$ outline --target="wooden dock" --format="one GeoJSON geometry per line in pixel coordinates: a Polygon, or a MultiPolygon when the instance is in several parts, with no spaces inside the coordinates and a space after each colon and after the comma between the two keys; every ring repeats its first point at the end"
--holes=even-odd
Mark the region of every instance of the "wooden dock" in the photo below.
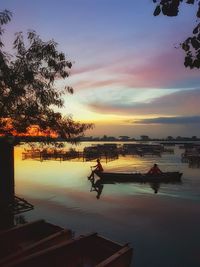
{"type": "Polygon", "coordinates": [[[0,267],[42,267],[46,266],[51,267],[82,267],[86,266],[95,267],[129,267],[131,263],[133,249],[126,245],[122,245],[107,239],[95,233],[79,236],[75,238],[72,235],[72,231],[68,229],[64,229],[58,226],[48,223],[43,220],[37,221],[18,226],[6,231],[0,232],[0,240],[1,244],[0,257],[0,267]]]}

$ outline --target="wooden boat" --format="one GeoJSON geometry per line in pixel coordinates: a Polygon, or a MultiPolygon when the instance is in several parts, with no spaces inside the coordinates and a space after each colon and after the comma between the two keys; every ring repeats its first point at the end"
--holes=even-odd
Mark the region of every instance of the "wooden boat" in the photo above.
{"type": "Polygon", "coordinates": [[[72,238],[72,232],[69,230],[65,230],[58,226],[48,223],[43,220],[39,220],[33,222],[24,224],[10,229],[2,232],[0,232],[0,266],[7,266],[9,262],[14,260],[19,259],[27,255],[29,255],[40,250],[56,244],[59,242],[72,238]]]}
{"type": "Polygon", "coordinates": [[[126,173],[120,172],[116,173],[112,172],[101,172],[103,173],[98,173],[98,175],[101,179],[100,181],[103,183],[109,183],[113,182],[114,183],[133,182],[141,183],[152,182],[166,183],[181,182],[181,179],[182,173],[178,172],[165,172],[161,174],[153,175],[154,174],[136,173],[126,173]]]}
{"type": "Polygon", "coordinates": [[[132,253],[132,249],[127,245],[123,246],[98,235],[95,233],[83,236],[77,238],[65,241],[46,249],[40,251],[16,261],[10,263],[5,267],[42,267],[46,266],[51,267],[82,267],[86,266],[93,267],[129,267],[131,262],[132,253]]]}

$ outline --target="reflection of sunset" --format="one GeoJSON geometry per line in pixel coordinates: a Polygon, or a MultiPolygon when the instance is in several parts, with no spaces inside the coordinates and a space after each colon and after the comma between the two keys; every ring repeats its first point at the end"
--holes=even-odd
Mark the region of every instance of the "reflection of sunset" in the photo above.
{"type": "MultiPolygon", "coordinates": [[[[99,199],[96,198],[97,192],[91,190],[91,183],[87,177],[91,171],[90,167],[95,165],[97,161],[84,161],[75,159],[70,161],[48,160],[39,161],[30,159],[22,160],[22,153],[24,150],[24,146],[17,146],[15,149],[15,190],[17,195],[24,198],[34,205],[34,210],[23,214],[26,219],[30,221],[43,218],[55,224],[75,230],[76,234],[81,234],[96,231],[107,236],[109,238],[121,241],[128,241],[142,250],[140,257],[142,259],[144,245],[148,251],[151,247],[156,235],[156,247],[154,244],[151,256],[154,250],[161,246],[166,246],[169,253],[170,246],[173,254],[176,249],[173,245],[178,243],[178,252],[185,250],[187,255],[198,245],[198,239],[197,235],[199,224],[195,222],[199,219],[198,215],[199,207],[199,174],[198,170],[190,170],[185,164],[181,163],[177,156],[181,152],[177,145],[178,154],[163,155],[162,157],[121,156],[118,159],[107,162],[103,158],[101,162],[105,171],[124,172],[145,172],[156,162],[163,171],[180,169],[184,174],[183,184],[160,184],[159,193],[155,194],[151,183],[140,184],[132,183],[105,184],[99,199]],[[187,232],[188,226],[191,226],[192,231],[187,232]],[[185,240],[193,240],[188,244],[185,240]]],[[[89,142],[84,142],[75,148],[81,151],[83,147],[93,145],[89,142]]],[[[68,149],[72,146],[68,143],[64,149],[68,149]]],[[[27,144],[25,149],[30,149],[27,144]]],[[[182,251],[180,258],[183,258],[182,251]]]]}
{"type": "MultiPolygon", "coordinates": [[[[76,159],[70,160],[59,160],[59,158],[56,160],[44,160],[40,161],[40,159],[35,160],[30,158],[31,159],[22,160],[22,152],[24,152],[24,148],[29,149],[29,146],[19,146],[15,147],[15,165],[16,185],[16,189],[29,188],[36,187],[36,188],[45,186],[47,191],[49,187],[53,190],[59,190],[62,188],[71,188],[72,191],[74,187],[76,188],[88,186],[87,176],[89,175],[90,171],[90,167],[96,164],[96,160],[90,161],[83,161],[83,158],[76,159]]],[[[116,160],[112,160],[107,162],[105,158],[101,159],[102,164],[105,171],[118,172],[146,172],[149,168],[154,162],[154,159],[148,158],[142,158],[138,156],[133,156],[121,156],[116,160]]],[[[73,146],[77,150],[82,151],[84,146],[92,145],[89,143],[82,143],[81,146],[73,146]]],[[[65,150],[70,148],[72,146],[68,143],[65,150]]]]}

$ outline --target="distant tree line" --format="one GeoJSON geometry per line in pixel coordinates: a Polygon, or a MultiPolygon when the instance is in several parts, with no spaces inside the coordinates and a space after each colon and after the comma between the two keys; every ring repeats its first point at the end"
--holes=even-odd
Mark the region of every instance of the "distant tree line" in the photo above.
{"type": "Polygon", "coordinates": [[[164,138],[152,138],[147,135],[141,135],[140,138],[136,138],[127,136],[121,136],[117,137],[104,135],[105,136],[99,137],[88,136],[82,137],[78,140],[83,141],[200,141],[200,138],[196,136],[188,137],[176,136],[178,137],[168,136],[164,138]]]}

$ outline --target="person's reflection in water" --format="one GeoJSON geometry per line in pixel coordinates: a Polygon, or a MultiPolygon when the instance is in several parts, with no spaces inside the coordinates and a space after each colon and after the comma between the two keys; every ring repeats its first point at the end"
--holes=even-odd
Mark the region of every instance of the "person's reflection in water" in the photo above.
{"type": "Polygon", "coordinates": [[[101,179],[98,179],[96,182],[94,179],[90,179],[91,183],[92,186],[90,191],[96,191],[97,193],[96,198],[99,199],[101,194],[102,194],[102,193],[104,186],[101,182],[101,179]]]}
{"type": "Polygon", "coordinates": [[[160,183],[156,182],[154,183],[150,183],[150,185],[153,190],[155,194],[157,194],[160,187],[160,183]]]}

